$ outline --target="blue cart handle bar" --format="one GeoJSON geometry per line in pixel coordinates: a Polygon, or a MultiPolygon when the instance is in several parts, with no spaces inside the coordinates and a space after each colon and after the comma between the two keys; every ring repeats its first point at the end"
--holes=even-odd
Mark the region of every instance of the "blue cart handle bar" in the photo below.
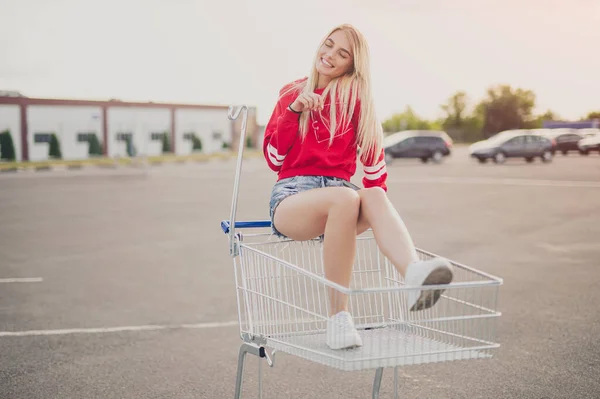
{"type": "MultiPolygon", "coordinates": [[[[271,227],[271,220],[260,220],[256,221],[235,221],[235,228],[260,228],[271,227]]],[[[229,234],[230,230],[230,226],[231,224],[229,220],[222,220],[221,223],[221,228],[225,234],[229,234]]]]}

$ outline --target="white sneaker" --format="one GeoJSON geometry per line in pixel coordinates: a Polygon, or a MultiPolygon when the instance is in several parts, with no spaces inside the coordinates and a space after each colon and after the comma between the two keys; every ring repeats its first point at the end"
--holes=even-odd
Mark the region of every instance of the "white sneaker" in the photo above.
{"type": "MultiPolygon", "coordinates": [[[[406,285],[412,287],[430,285],[449,284],[453,278],[453,268],[451,264],[448,260],[441,258],[436,258],[425,261],[419,261],[411,263],[406,270],[405,281],[406,285]]],[[[438,290],[412,290],[408,292],[408,303],[411,311],[423,310],[433,306],[438,300],[444,290],[439,288],[438,290]]]]}
{"type": "Polygon", "coordinates": [[[362,340],[355,327],[350,313],[346,311],[342,311],[329,318],[327,322],[326,343],[333,350],[350,348],[362,346],[362,340]]]}

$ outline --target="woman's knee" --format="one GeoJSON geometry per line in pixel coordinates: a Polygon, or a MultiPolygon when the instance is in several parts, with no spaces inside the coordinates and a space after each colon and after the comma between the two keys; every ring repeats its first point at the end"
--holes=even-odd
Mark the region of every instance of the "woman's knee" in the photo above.
{"type": "Polygon", "coordinates": [[[358,194],[363,205],[372,202],[376,202],[383,201],[387,200],[387,195],[385,191],[380,187],[370,187],[372,188],[367,188],[359,190],[358,194]]]}
{"type": "Polygon", "coordinates": [[[358,215],[361,200],[358,192],[352,189],[344,187],[336,187],[331,196],[331,207],[342,208],[350,214],[354,214],[358,215]]]}
{"type": "Polygon", "coordinates": [[[388,200],[386,192],[380,187],[373,187],[359,190],[358,194],[360,198],[360,210],[357,225],[357,233],[359,234],[371,227],[369,217],[373,212],[377,212],[383,208],[384,202],[388,200]]]}

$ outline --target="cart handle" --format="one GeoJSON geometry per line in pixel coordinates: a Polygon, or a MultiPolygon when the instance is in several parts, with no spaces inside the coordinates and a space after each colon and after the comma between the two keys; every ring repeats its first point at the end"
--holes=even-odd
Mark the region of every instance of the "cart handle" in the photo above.
{"type": "MultiPolygon", "coordinates": [[[[257,221],[241,221],[235,222],[235,228],[258,228],[271,227],[271,220],[259,220],[257,221]]],[[[224,233],[227,234],[230,232],[230,225],[231,225],[229,220],[222,220],[221,223],[221,227],[224,233]]]]}
{"type": "Polygon", "coordinates": [[[239,114],[243,111],[243,115],[240,134],[240,138],[238,148],[238,153],[235,177],[233,191],[230,218],[229,238],[230,254],[233,258],[239,254],[238,250],[237,242],[235,239],[235,232],[236,224],[235,220],[237,208],[237,204],[239,189],[240,176],[242,167],[243,153],[245,145],[246,128],[248,113],[248,106],[243,105],[239,107],[229,106],[228,111],[228,119],[232,121],[238,118],[239,114]]]}

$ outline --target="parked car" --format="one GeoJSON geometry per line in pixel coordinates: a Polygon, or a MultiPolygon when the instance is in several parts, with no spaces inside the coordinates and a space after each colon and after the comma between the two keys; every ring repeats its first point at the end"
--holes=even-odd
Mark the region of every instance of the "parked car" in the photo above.
{"type": "Polygon", "coordinates": [[[567,155],[569,151],[577,151],[583,154],[585,153],[579,149],[578,142],[585,137],[585,133],[581,132],[577,129],[561,129],[543,129],[538,133],[542,136],[552,140],[554,144],[552,150],[553,156],[556,152],[560,152],[564,155],[567,155]]]}
{"type": "Polygon", "coordinates": [[[453,142],[449,135],[443,131],[423,130],[409,130],[399,132],[385,137],[383,145],[385,153],[385,157],[386,163],[391,164],[395,158],[418,158],[425,163],[431,160],[436,163],[440,163],[445,157],[450,155],[453,142]]]}
{"type": "Polygon", "coordinates": [[[584,138],[600,135],[600,128],[585,128],[581,129],[578,129],[577,132],[583,136],[584,136],[584,138]]]}
{"type": "Polygon", "coordinates": [[[472,144],[469,148],[470,156],[476,159],[481,163],[485,163],[488,159],[492,159],[495,163],[503,163],[508,158],[523,158],[528,162],[533,162],[535,157],[540,157],[543,162],[550,162],[553,157],[552,150],[554,141],[529,130],[508,130],[497,134],[485,140],[472,144]]]}
{"type": "MultiPolygon", "coordinates": [[[[584,138],[578,142],[578,147],[582,154],[586,155],[591,151],[600,151],[600,131],[595,134],[592,134],[584,138]]],[[[599,130],[597,129],[582,129],[585,130],[599,130]]],[[[592,131],[588,133],[593,133],[592,131]]]]}

